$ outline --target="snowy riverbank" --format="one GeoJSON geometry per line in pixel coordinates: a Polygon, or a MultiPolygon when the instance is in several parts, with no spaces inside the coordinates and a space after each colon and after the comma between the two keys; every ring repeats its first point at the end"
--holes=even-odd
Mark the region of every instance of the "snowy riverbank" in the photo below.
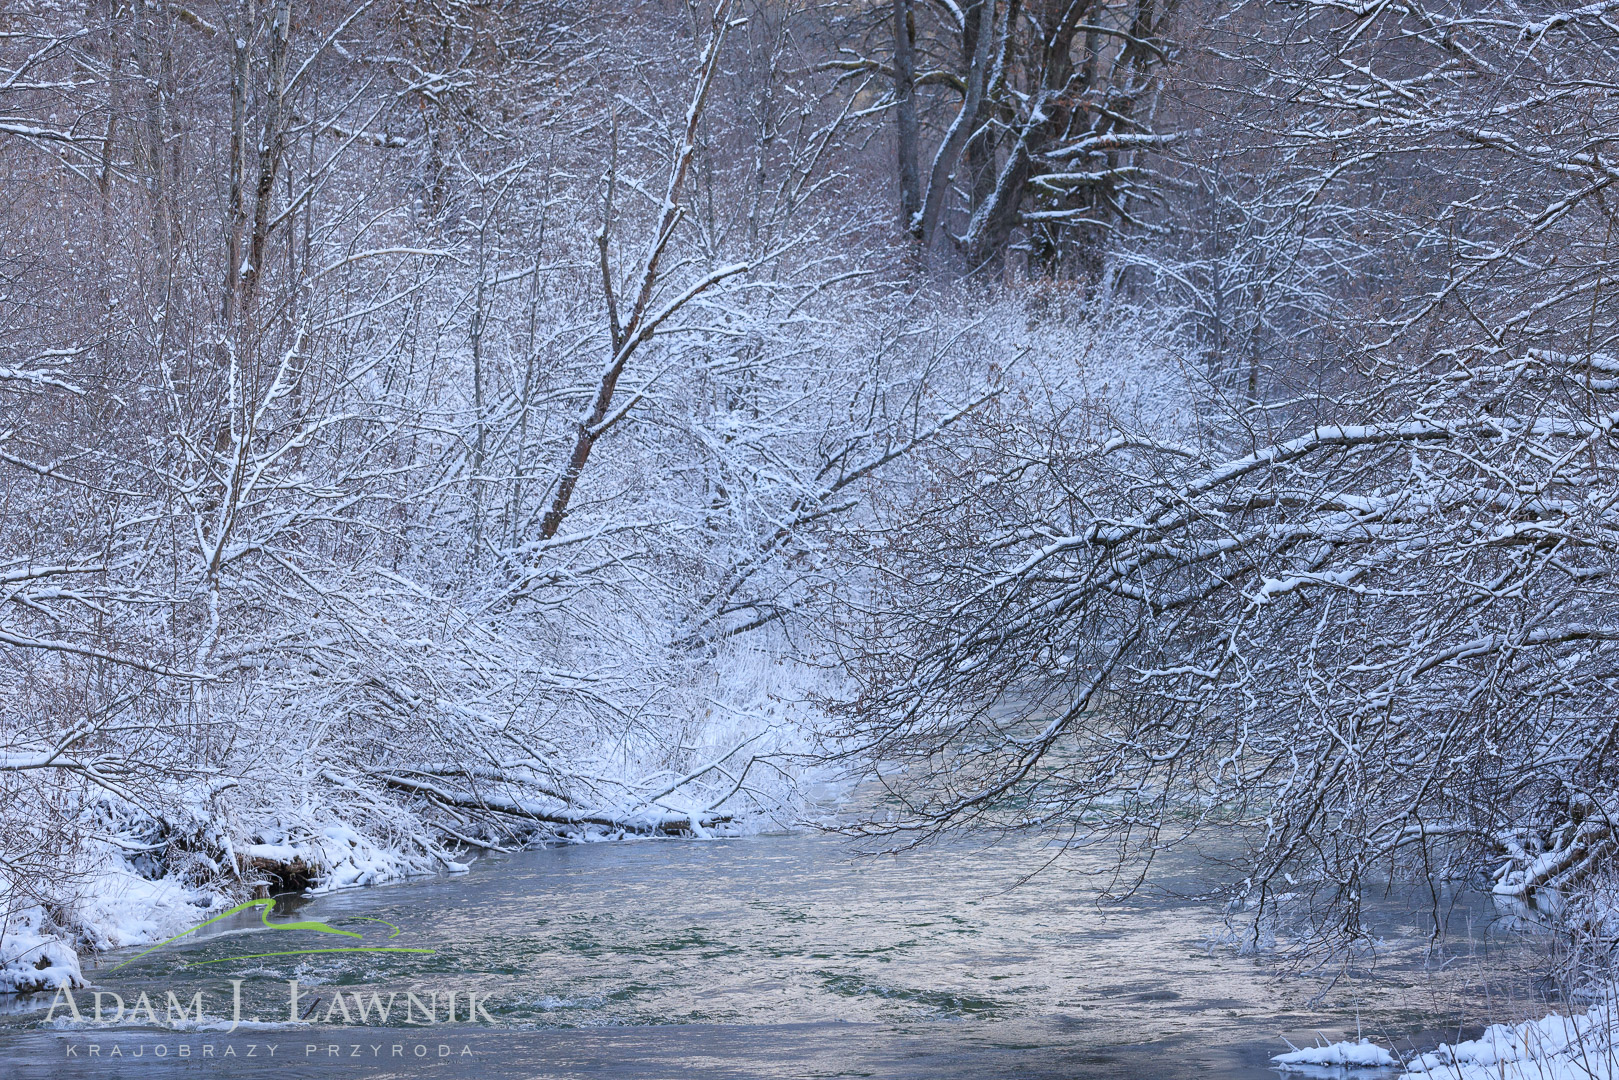
{"type": "MultiPolygon", "coordinates": [[[[85,985],[78,955],[163,941],[244,900],[288,892],[317,893],[466,870],[470,852],[541,844],[591,842],[630,837],[736,835],[789,825],[801,819],[828,778],[804,770],[812,692],[827,689],[823,674],[739,649],[699,678],[664,690],[683,718],[666,738],[641,730],[608,742],[589,724],[550,724],[543,756],[527,737],[480,715],[460,725],[489,739],[423,743],[412,750],[373,748],[369,757],[312,752],[304,743],[278,750],[269,740],[206,774],[150,779],[135,797],[92,788],[79,811],[35,838],[34,870],[0,875],[0,995],[85,985]]],[[[445,725],[459,715],[445,707],[445,725]]]]}
{"type": "Polygon", "coordinates": [[[127,807],[120,815],[104,804],[101,824],[119,819],[119,828],[83,838],[71,872],[30,898],[0,897],[0,993],[27,993],[86,985],[78,953],[154,944],[185,931],[244,898],[267,892],[266,879],[298,878],[310,892],[381,883],[426,873],[465,871],[466,865],[437,844],[425,843],[418,852],[389,846],[339,822],[260,828],[250,841],[216,830],[200,844],[202,829],[176,840],[172,821],[158,820],[127,807]]]}
{"type": "MultiPolygon", "coordinates": [[[[152,842],[154,836],[173,833],[173,823],[130,813],[122,833],[85,839],[74,872],[49,893],[47,903],[28,903],[0,895],[0,994],[31,993],[86,985],[79,954],[158,943],[175,936],[245,899],[292,886],[308,894],[394,882],[435,873],[464,873],[472,857],[423,831],[413,844],[388,843],[341,822],[276,823],[256,829],[246,838],[218,832],[211,836],[212,851],[201,845],[190,851],[192,867],[175,866],[174,854],[188,849],[185,841],[152,842]],[[195,873],[198,860],[208,863],[208,873],[195,873]]],[[[553,830],[531,837],[532,841],[568,842],[610,841],[640,834],[587,823],[565,833],[553,830]]],[[[757,824],[732,821],[721,830],[728,833],[746,832],[757,824]]]]}
{"type": "Polygon", "coordinates": [[[1387,1049],[1364,1039],[1305,1048],[1274,1056],[1273,1063],[1286,1073],[1343,1076],[1349,1071],[1378,1070],[1375,1075],[1398,1075],[1399,1080],[1615,1080],[1619,1075],[1619,1007],[1610,988],[1609,1001],[1577,1014],[1549,1014],[1538,1020],[1491,1025],[1476,1039],[1441,1045],[1402,1061],[1387,1049]]]}

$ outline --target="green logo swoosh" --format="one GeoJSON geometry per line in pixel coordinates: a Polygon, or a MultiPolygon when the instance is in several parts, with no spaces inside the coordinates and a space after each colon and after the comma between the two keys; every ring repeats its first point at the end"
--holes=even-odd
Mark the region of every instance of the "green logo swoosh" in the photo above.
{"type": "MultiPolygon", "coordinates": [[[[274,899],[264,898],[242,903],[163,941],[108,969],[114,971],[133,963],[190,935],[207,926],[251,908],[260,908],[262,926],[272,930],[303,930],[362,939],[361,933],[337,929],[326,923],[315,920],[277,923],[269,921],[269,914],[275,903],[274,899]]],[[[319,953],[352,952],[433,954],[434,949],[376,946],[352,946],[339,948],[304,949],[233,956],[197,962],[202,965],[232,960],[319,953]]],[[[382,922],[393,930],[390,938],[398,937],[402,931],[398,926],[384,919],[359,916],[367,921],[382,922]]]]}

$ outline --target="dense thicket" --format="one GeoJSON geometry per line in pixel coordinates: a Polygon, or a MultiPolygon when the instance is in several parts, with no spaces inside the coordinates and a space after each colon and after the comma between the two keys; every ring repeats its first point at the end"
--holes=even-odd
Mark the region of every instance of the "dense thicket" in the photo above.
{"type": "Polygon", "coordinates": [[[862,254],[887,234],[842,187],[857,156],[848,105],[805,79],[791,11],[542,5],[233,2],[214,4],[11,4],[0,15],[0,453],[4,462],[0,614],[0,827],[11,903],[47,902],[70,922],[72,871],[95,872],[95,837],[158,854],[155,869],[231,890],[433,866],[445,844],[577,831],[696,831],[783,805],[781,767],[765,765],[796,692],[780,670],[782,618],[819,602],[836,579],[817,534],[836,532],[861,483],[972,406],[972,376],[927,380],[949,362],[929,343],[929,306],[872,283],[862,254]]]}
{"type": "Polygon", "coordinates": [[[887,552],[881,566],[895,599],[852,732],[875,755],[908,767],[892,775],[900,810],[877,831],[910,836],[969,822],[1039,823],[1148,856],[1212,821],[1242,827],[1251,843],[1237,890],[1251,912],[1312,897],[1294,941],[1306,945],[1361,935],[1360,898],[1393,872],[1480,880],[1503,901],[1572,914],[1600,946],[1612,933],[1587,890],[1603,891],[1615,847],[1615,503],[1612,137],[1616,129],[1615,30],[1600,5],[1571,12],[1521,5],[1248,5],[1206,21],[1203,50],[1185,63],[1173,110],[1204,117],[1166,178],[1162,243],[1125,244],[1113,263],[1156,318],[1180,318],[1197,387],[1193,424],[1075,423],[1042,400],[936,452],[945,494],[905,508],[929,523],[887,552]],[[897,641],[911,642],[917,661],[894,666],[897,641]]]}

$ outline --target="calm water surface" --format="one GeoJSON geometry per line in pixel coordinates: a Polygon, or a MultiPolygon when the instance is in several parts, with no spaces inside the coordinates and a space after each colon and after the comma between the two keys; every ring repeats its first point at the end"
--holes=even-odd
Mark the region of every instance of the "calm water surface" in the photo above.
{"type": "MultiPolygon", "coordinates": [[[[132,1005],[146,992],[161,1017],[167,992],[186,1004],[200,991],[211,1019],[231,1016],[232,980],[240,980],[242,1015],[261,1022],[226,1033],[217,1022],[154,1028],[143,1012],[134,1024],[46,1026],[43,998],[0,1016],[0,1077],[406,1076],[563,1078],[1036,1077],[1272,1077],[1267,1058],[1294,1043],[1361,1030],[1398,1043],[1455,1036],[1457,1024],[1530,998],[1534,944],[1494,930],[1483,906],[1446,900],[1452,934],[1443,952],[1432,953],[1416,898],[1384,897],[1371,913],[1387,944],[1376,964],[1331,982],[1278,975],[1271,967],[1211,945],[1219,908],[1184,895],[1159,894],[1100,906],[1088,856],[1074,856],[1014,890],[1016,877],[1048,853],[1033,843],[942,847],[898,858],[856,859],[841,839],[796,834],[730,840],[584,845],[481,859],[469,874],[282,902],[274,920],[319,920],[364,938],[262,928],[255,911],[112,971],[139,950],[105,955],[85,971],[97,988],[132,1005]],[[346,1023],[331,1002],[396,994],[388,1025],[346,1023]],[[404,1023],[405,993],[437,997],[436,1023],[404,1023]],[[336,945],[433,951],[251,956],[336,945]],[[485,1003],[476,1024],[463,1023],[469,991],[485,1003]],[[299,982],[299,1022],[290,1022],[288,980],[299,982]],[[454,991],[459,1013],[450,1025],[441,1005],[454,991]]],[[[1180,866],[1177,894],[1195,892],[1196,869],[1180,866]]]]}

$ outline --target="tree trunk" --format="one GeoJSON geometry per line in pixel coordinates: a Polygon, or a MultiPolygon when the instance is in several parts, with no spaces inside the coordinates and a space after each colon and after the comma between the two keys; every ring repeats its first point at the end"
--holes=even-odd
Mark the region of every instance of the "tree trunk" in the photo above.
{"type": "Polygon", "coordinates": [[[897,145],[902,226],[913,231],[920,229],[917,217],[921,207],[920,178],[918,164],[918,123],[915,99],[914,74],[914,17],[911,11],[911,0],[894,0],[894,55],[897,145]]]}

